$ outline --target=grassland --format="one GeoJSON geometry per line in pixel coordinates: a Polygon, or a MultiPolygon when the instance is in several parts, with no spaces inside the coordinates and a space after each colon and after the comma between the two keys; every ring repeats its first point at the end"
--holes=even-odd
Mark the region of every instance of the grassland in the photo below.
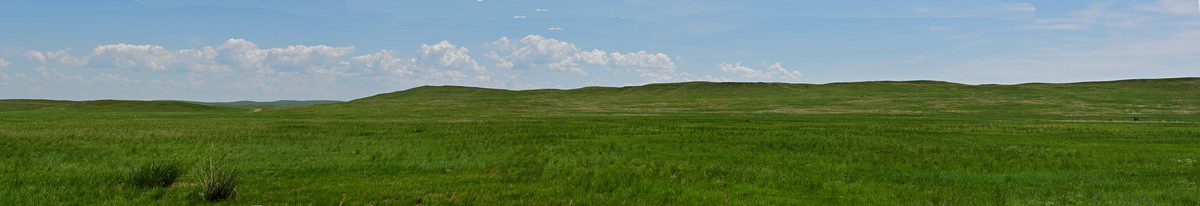
{"type": "Polygon", "coordinates": [[[521,205],[824,205],[1200,205],[1200,77],[1062,84],[970,85],[930,81],[811,84],[689,82],[631,87],[516,91],[449,86],[417,88],[340,103],[268,108],[262,111],[174,102],[1,100],[0,110],[0,202],[9,205],[84,204],[212,204],[198,196],[198,174],[189,172],[170,188],[135,188],[116,180],[125,170],[151,162],[183,162],[195,171],[207,165],[210,158],[222,159],[241,174],[237,198],[217,203],[236,205],[462,205],[516,204],[521,205]]]}

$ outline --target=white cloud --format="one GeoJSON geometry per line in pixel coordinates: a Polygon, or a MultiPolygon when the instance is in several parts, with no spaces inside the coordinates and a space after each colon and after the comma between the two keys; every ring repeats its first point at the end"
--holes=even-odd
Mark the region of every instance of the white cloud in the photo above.
{"type": "Polygon", "coordinates": [[[71,66],[81,66],[87,63],[86,58],[81,60],[72,56],[66,53],[71,49],[65,49],[53,52],[49,52],[33,51],[27,52],[24,56],[29,59],[36,61],[42,64],[51,63],[61,64],[71,66]]]}
{"type": "Polygon", "coordinates": [[[498,69],[510,69],[513,67],[513,63],[507,61],[494,52],[490,52],[486,55],[491,61],[495,62],[497,70],[498,69]]]}
{"type": "Polygon", "coordinates": [[[95,48],[89,58],[90,65],[121,68],[144,68],[153,71],[162,71],[166,70],[168,66],[176,62],[173,52],[169,51],[161,46],[149,45],[138,45],[116,44],[114,45],[103,45],[95,48]]]}
{"type": "MultiPolygon", "coordinates": [[[[609,64],[610,58],[608,53],[604,51],[596,49],[591,50],[593,51],[583,51],[579,52],[574,55],[572,60],[581,61],[583,64],[604,66],[609,64]]],[[[619,53],[615,53],[615,55],[620,55],[619,53]]]]}
{"type": "Polygon", "coordinates": [[[3,69],[11,65],[11,63],[6,61],[5,59],[1,58],[0,59],[0,69],[3,69]]]}
{"type": "Polygon", "coordinates": [[[760,71],[752,69],[746,66],[741,65],[741,61],[735,64],[729,64],[726,62],[719,64],[718,66],[723,72],[736,74],[748,78],[765,79],[770,77],[766,75],[760,71]]]}
{"type": "Polygon", "coordinates": [[[324,65],[338,62],[338,58],[349,54],[353,52],[355,46],[345,47],[333,47],[322,45],[312,46],[296,45],[283,48],[273,48],[266,50],[268,54],[266,64],[272,67],[305,67],[313,65],[324,65]]]}
{"type": "Polygon", "coordinates": [[[374,54],[358,56],[351,58],[351,62],[357,67],[362,68],[367,72],[372,73],[383,73],[398,76],[406,76],[413,73],[412,68],[415,60],[411,59],[407,59],[397,58],[393,56],[394,51],[388,50],[383,50],[374,54]]]}
{"type": "Polygon", "coordinates": [[[783,68],[780,63],[777,62],[767,68],[767,74],[773,76],[782,78],[799,79],[802,75],[802,73],[795,71],[790,71],[783,68]]]}
{"type": "Polygon", "coordinates": [[[513,19],[522,19],[527,18],[527,16],[514,16],[513,19]]]}
{"type": "MultiPolygon", "coordinates": [[[[560,61],[571,58],[572,55],[580,50],[575,45],[554,39],[547,38],[537,35],[531,35],[519,40],[520,47],[515,47],[513,53],[509,57],[527,61],[534,63],[548,63],[560,61]]],[[[495,42],[492,44],[505,44],[508,42],[495,42]]],[[[507,40],[505,37],[497,41],[503,41],[507,40]]]]}
{"type": "MultiPolygon", "coordinates": [[[[79,59],[66,54],[68,50],[53,52],[33,51],[26,53],[25,57],[43,63],[48,62],[71,66],[82,66],[106,68],[136,69],[141,71],[183,73],[183,77],[189,78],[185,82],[204,82],[193,78],[203,77],[224,78],[233,78],[230,88],[269,92],[284,91],[304,93],[319,92],[333,86],[334,81],[342,77],[354,76],[355,74],[347,72],[351,63],[344,60],[354,50],[354,46],[342,47],[297,45],[277,48],[259,48],[257,44],[243,39],[229,39],[219,45],[196,49],[170,50],[161,46],[151,45],[112,44],[97,46],[89,56],[79,59]]],[[[113,74],[102,74],[89,79],[78,76],[66,75],[56,69],[44,69],[40,71],[45,76],[57,79],[84,82],[102,82],[126,84],[130,82],[141,82],[113,74]]]]}
{"type": "Polygon", "coordinates": [[[66,54],[67,50],[52,52],[29,51],[25,57],[42,63],[53,62],[71,66],[81,66],[119,68],[134,68],[152,71],[168,71],[185,70],[191,72],[201,72],[224,73],[238,71],[251,71],[264,74],[276,72],[277,70],[289,72],[302,72],[325,69],[340,63],[340,58],[353,52],[354,47],[333,47],[322,45],[311,46],[297,45],[280,48],[260,49],[255,43],[241,39],[230,39],[215,47],[206,47],[199,49],[169,50],[161,46],[151,45],[110,44],[96,47],[90,55],[80,60],[66,54]]]}
{"type": "Polygon", "coordinates": [[[468,71],[477,74],[483,74],[488,72],[486,68],[482,66],[468,54],[469,50],[464,47],[459,47],[446,41],[431,45],[424,44],[417,50],[418,56],[414,58],[399,58],[394,56],[394,51],[384,50],[374,54],[358,56],[351,58],[350,63],[351,67],[360,68],[367,72],[385,74],[390,75],[389,79],[396,80],[401,77],[408,77],[428,79],[438,79],[459,80],[469,77],[468,73],[462,71],[468,71]]]}
{"type": "Polygon", "coordinates": [[[533,11],[538,12],[549,12],[549,10],[547,9],[536,9],[533,11]]]}
{"type": "Polygon", "coordinates": [[[35,51],[26,52],[23,56],[28,59],[44,64],[47,62],[46,57],[41,53],[43,52],[35,51]]]}
{"type": "Polygon", "coordinates": [[[563,28],[557,27],[550,27],[549,30],[556,30],[560,31],[564,29],[563,28]]]}
{"type": "Polygon", "coordinates": [[[266,51],[258,49],[257,44],[243,39],[229,39],[224,42],[213,50],[219,50],[218,56],[214,57],[217,61],[238,68],[261,68],[263,63],[267,55],[266,51]]]}
{"type": "Polygon", "coordinates": [[[253,69],[260,73],[271,73],[277,70],[294,71],[303,71],[323,68],[340,63],[340,58],[353,52],[355,46],[343,47],[334,47],[323,45],[309,46],[297,45],[280,48],[259,49],[255,43],[241,39],[229,39],[216,48],[207,47],[198,51],[188,51],[196,56],[201,57],[200,61],[205,62],[211,57],[213,62],[226,65],[236,69],[253,69]]]}
{"type": "Polygon", "coordinates": [[[492,49],[500,51],[511,51],[517,47],[517,43],[512,41],[512,40],[507,37],[501,37],[501,38],[497,40],[487,44],[485,46],[492,49]]]}
{"type": "Polygon", "coordinates": [[[513,66],[506,66],[516,69],[544,68],[556,71],[563,71],[585,76],[589,75],[583,68],[588,67],[597,67],[616,68],[618,72],[633,72],[652,81],[665,81],[674,80],[683,75],[675,71],[675,66],[670,57],[665,54],[642,51],[626,53],[616,52],[608,52],[597,49],[589,51],[584,51],[570,43],[537,35],[530,35],[516,41],[503,37],[487,45],[499,52],[508,52],[508,55],[502,55],[489,56],[493,61],[513,66]]]}
{"type": "Polygon", "coordinates": [[[610,59],[612,64],[618,67],[656,68],[674,69],[675,65],[667,55],[660,53],[653,54],[642,51],[639,52],[622,54],[619,52],[614,52],[610,54],[610,59]]]}
{"type": "Polygon", "coordinates": [[[744,66],[739,62],[735,64],[729,64],[725,62],[718,65],[719,68],[724,72],[741,76],[745,78],[756,79],[798,79],[803,75],[797,71],[790,71],[782,67],[780,62],[770,65],[764,70],[753,69],[747,66],[744,66]]]}
{"type": "Polygon", "coordinates": [[[486,69],[480,65],[467,54],[470,51],[464,47],[458,47],[446,41],[442,41],[434,45],[427,45],[423,44],[418,51],[419,55],[416,62],[428,66],[439,69],[468,69],[483,73],[486,69]]]}

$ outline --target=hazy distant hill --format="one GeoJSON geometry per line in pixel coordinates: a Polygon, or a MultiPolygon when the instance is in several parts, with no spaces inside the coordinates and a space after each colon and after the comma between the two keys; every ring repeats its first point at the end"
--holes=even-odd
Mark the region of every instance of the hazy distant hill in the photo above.
{"type": "Polygon", "coordinates": [[[176,112],[227,111],[240,110],[235,108],[195,104],[177,101],[145,101],[123,100],[104,100],[82,101],[43,100],[21,99],[9,99],[5,100],[0,100],[0,111],[41,110],[45,109],[68,110],[105,111],[136,112],[176,112]]]}
{"type": "Polygon", "coordinates": [[[294,101],[290,100],[267,102],[242,101],[236,102],[199,102],[163,100],[151,101],[123,100],[104,100],[82,101],[48,100],[32,99],[6,99],[0,101],[0,111],[38,110],[43,109],[106,111],[128,111],[132,112],[141,111],[168,112],[226,111],[242,111],[248,108],[261,108],[295,106],[331,103],[336,103],[341,101],[322,100],[308,101],[294,101]]]}
{"type": "Polygon", "coordinates": [[[226,102],[201,102],[187,101],[187,102],[201,105],[220,106],[243,108],[261,108],[278,107],[297,106],[317,104],[338,103],[343,101],[329,100],[309,100],[305,101],[297,100],[279,100],[281,101],[263,102],[248,101],[226,102]]]}

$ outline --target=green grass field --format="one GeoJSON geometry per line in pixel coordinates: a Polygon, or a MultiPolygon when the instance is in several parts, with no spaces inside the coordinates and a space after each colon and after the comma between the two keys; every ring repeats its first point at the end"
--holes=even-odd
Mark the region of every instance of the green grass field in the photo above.
{"type": "Polygon", "coordinates": [[[692,205],[1200,205],[1200,77],[1062,84],[968,85],[930,81],[811,84],[690,82],[632,87],[515,91],[447,86],[417,88],[340,103],[268,108],[256,113],[250,109],[161,101],[94,101],[0,100],[0,203],[7,205],[110,204],[123,205],[213,204],[199,196],[200,170],[216,158],[241,174],[236,198],[216,203],[232,205],[692,205]],[[180,162],[187,170],[171,187],[142,188],[129,185],[117,178],[133,167],[154,162],[180,162]]]}

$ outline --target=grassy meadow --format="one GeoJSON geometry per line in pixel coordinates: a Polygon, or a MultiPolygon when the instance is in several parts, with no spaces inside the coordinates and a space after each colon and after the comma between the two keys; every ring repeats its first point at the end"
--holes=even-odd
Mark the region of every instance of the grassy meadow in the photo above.
{"type": "Polygon", "coordinates": [[[238,205],[841,205],[1200,205],[1200,77],[1060,84],[970,85],[931,81],[813,84],[688,82],[616,88],[594,87],[566,90],[515,91],[449,86],[426,86],[347,102],[253,109],[163,101],[98,101],[0,100],[0,203],[7,205],[146,205],[215,204],[238,205]],[[239,175],[235,198],[213,202],[201,198],[201,172],[212,162],[230,167],[239,175]],[[142,164],[181,164],[182,175],[168,187],[138,187],[121,178],[142,164]]]}

